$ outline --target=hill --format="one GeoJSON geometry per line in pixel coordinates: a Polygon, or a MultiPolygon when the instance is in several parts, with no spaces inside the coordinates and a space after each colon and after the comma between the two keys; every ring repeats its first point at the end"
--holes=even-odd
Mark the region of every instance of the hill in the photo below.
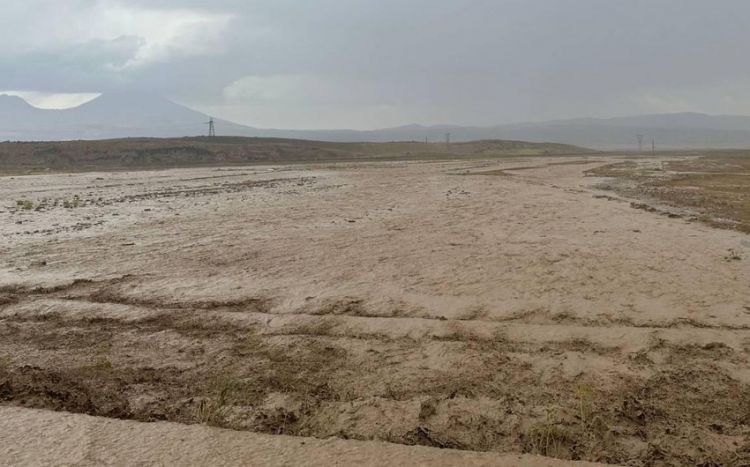
{"type": "Polygon", "coordinates": [[[113,140],[47,142],[12,142],[0,143],[0,172],[52,170],[57,171],[101,170],[254,164],[270,164],[308,162],[332,162],[370,160],[392,160],[486,158],[514,156],[563,155],[587,153],[587,149],[566,145],[533,143],[514,141],[481,141],[450,144],[400,143],[345,143],[266,138],[226,137],[166,138],[133,138],[113,140]]]}
{"type": "MultiPolygon", "coordinates": [[[[57,140],[88,140],[131,137],[169,137],[199,135],[206,131],[206,123],[210,117],[157,95],[138,93],[117,93],[103,95],[78,107],[59,110],[41,109],[33,107],[18,97],[4,95],[0,95],[0,140],[22,141],[57,140]]],[[[225,121],[216,120],[224,131],[233,134],[245,134],[251,129],[225,121]]]]}
{"type": "MultiPolygon", "coordinates": [[[[284,138],[346,142],[430,141],[435,143],[444,141],[445,133],[450,133],[453,142],[495,139],[558,143],[606,149],[637,149],[637,135],[643,135],[647,147],[654,139],[659,149],[692,148],[750,148],[750,116],[716,116],[694,113],[676,113],[600,119],[592,118],[535,122],[490,126],[462,126],[448,125],[424,126],[415,124],[367,131],[345,130],[306,130],[260,129],[215,118],[218,135],[284,138]]],[[[78,107],[61,110],[46,110],[33,107],[18,97],[0,95],[0,140],[20,141],[87,140],[138,137],[171,138],[206,134],[209,116],[157,95],[129,93],[103,95],[78,107]]]]}

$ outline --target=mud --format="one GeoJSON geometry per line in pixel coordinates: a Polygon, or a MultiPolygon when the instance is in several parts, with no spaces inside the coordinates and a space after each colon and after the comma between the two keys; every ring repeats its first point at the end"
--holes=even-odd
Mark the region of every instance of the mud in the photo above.
{"type": "Polygon", "coordinates": [[[585,172],[620,161],[597,158],[562,164],[552,159],[266,167],[237,170],[189,169],[152,172],[40,175],[2,179],[0,225],[0,401],[5,405],[58,410],[123,419],[201,424],[269,434],[380,441],[466,450],[540,454],[553,457],[635,465],[730,465],[750,462],[750,267],[750,244],[745,234],[630,206],[650,200],[609,194],[596,187],[606,181],[585,172]],[[102,198],[102,202],[27,210],[15,200],[68,199],[102,198]],[[513,176],[455,176],[496,172],[513,176]],[[85,229],[67,228],[82,222],[97,224],[85,229]],[[729,249],[740,259],[727,260],[729,249]]]}

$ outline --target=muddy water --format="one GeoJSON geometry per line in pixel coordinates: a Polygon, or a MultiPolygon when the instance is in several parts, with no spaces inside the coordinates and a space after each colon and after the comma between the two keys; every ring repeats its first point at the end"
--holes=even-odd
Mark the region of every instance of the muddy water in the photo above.
{"type": "Polygon", "coordinates": [[[623,463],[730,463],[747,458],[750,417],[750,299],[747,236],[630,207],[635,200],[600,193],[583,172],[605,162],[555,164],[535,159],[505,162],[378,164],[236,170],[198,169],[135,173],[31,176],[1,184],[3,245],[0,275],[0,397],[1,403],[147,421],[162,420],[219,426],[265,433],[378,440],[471,450],[538,453],[556,457],[623,463]],[[741,261],[726,261],[729,248],[740,252],[741,261]],[[41,209],[25,209],[18,201],[28,199],[41,209]],[[76,199],[78,207],[50,201],[76,199]]]}

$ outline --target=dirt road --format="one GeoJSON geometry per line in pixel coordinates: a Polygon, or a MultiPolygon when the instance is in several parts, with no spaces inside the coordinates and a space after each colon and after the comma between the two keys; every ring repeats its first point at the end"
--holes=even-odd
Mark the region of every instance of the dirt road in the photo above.
{"type": "Polygon", "coordinates": [[[631,201],[592,188],[597,181],[583,173],[608,161],[593,159],[511,159],[501,162],[422,162],[44,175],[0,179],[0,399],[2,403],[148,421],[200,423],[273,434],[350,438],[484,451],[537,453],[559,458],[638,464],[748,461],[750,450],[750,236],[631,207],[631,201]]]}

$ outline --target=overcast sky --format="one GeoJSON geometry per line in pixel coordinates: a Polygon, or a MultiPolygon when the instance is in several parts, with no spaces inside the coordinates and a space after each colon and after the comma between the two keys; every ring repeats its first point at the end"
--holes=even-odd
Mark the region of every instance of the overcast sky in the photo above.
{"type": "Polygon", "coordinates": [[[750,0],[127,0],[0,0],[0,90],[20,92],[34,104],[50,107],[70,106],[107,91],[153,91],[215,116],[259,127],[364,129],[413,123],[446,123],[479,125],[559,118],[690,111],[724,114],[750,114],[750,0]]]}

